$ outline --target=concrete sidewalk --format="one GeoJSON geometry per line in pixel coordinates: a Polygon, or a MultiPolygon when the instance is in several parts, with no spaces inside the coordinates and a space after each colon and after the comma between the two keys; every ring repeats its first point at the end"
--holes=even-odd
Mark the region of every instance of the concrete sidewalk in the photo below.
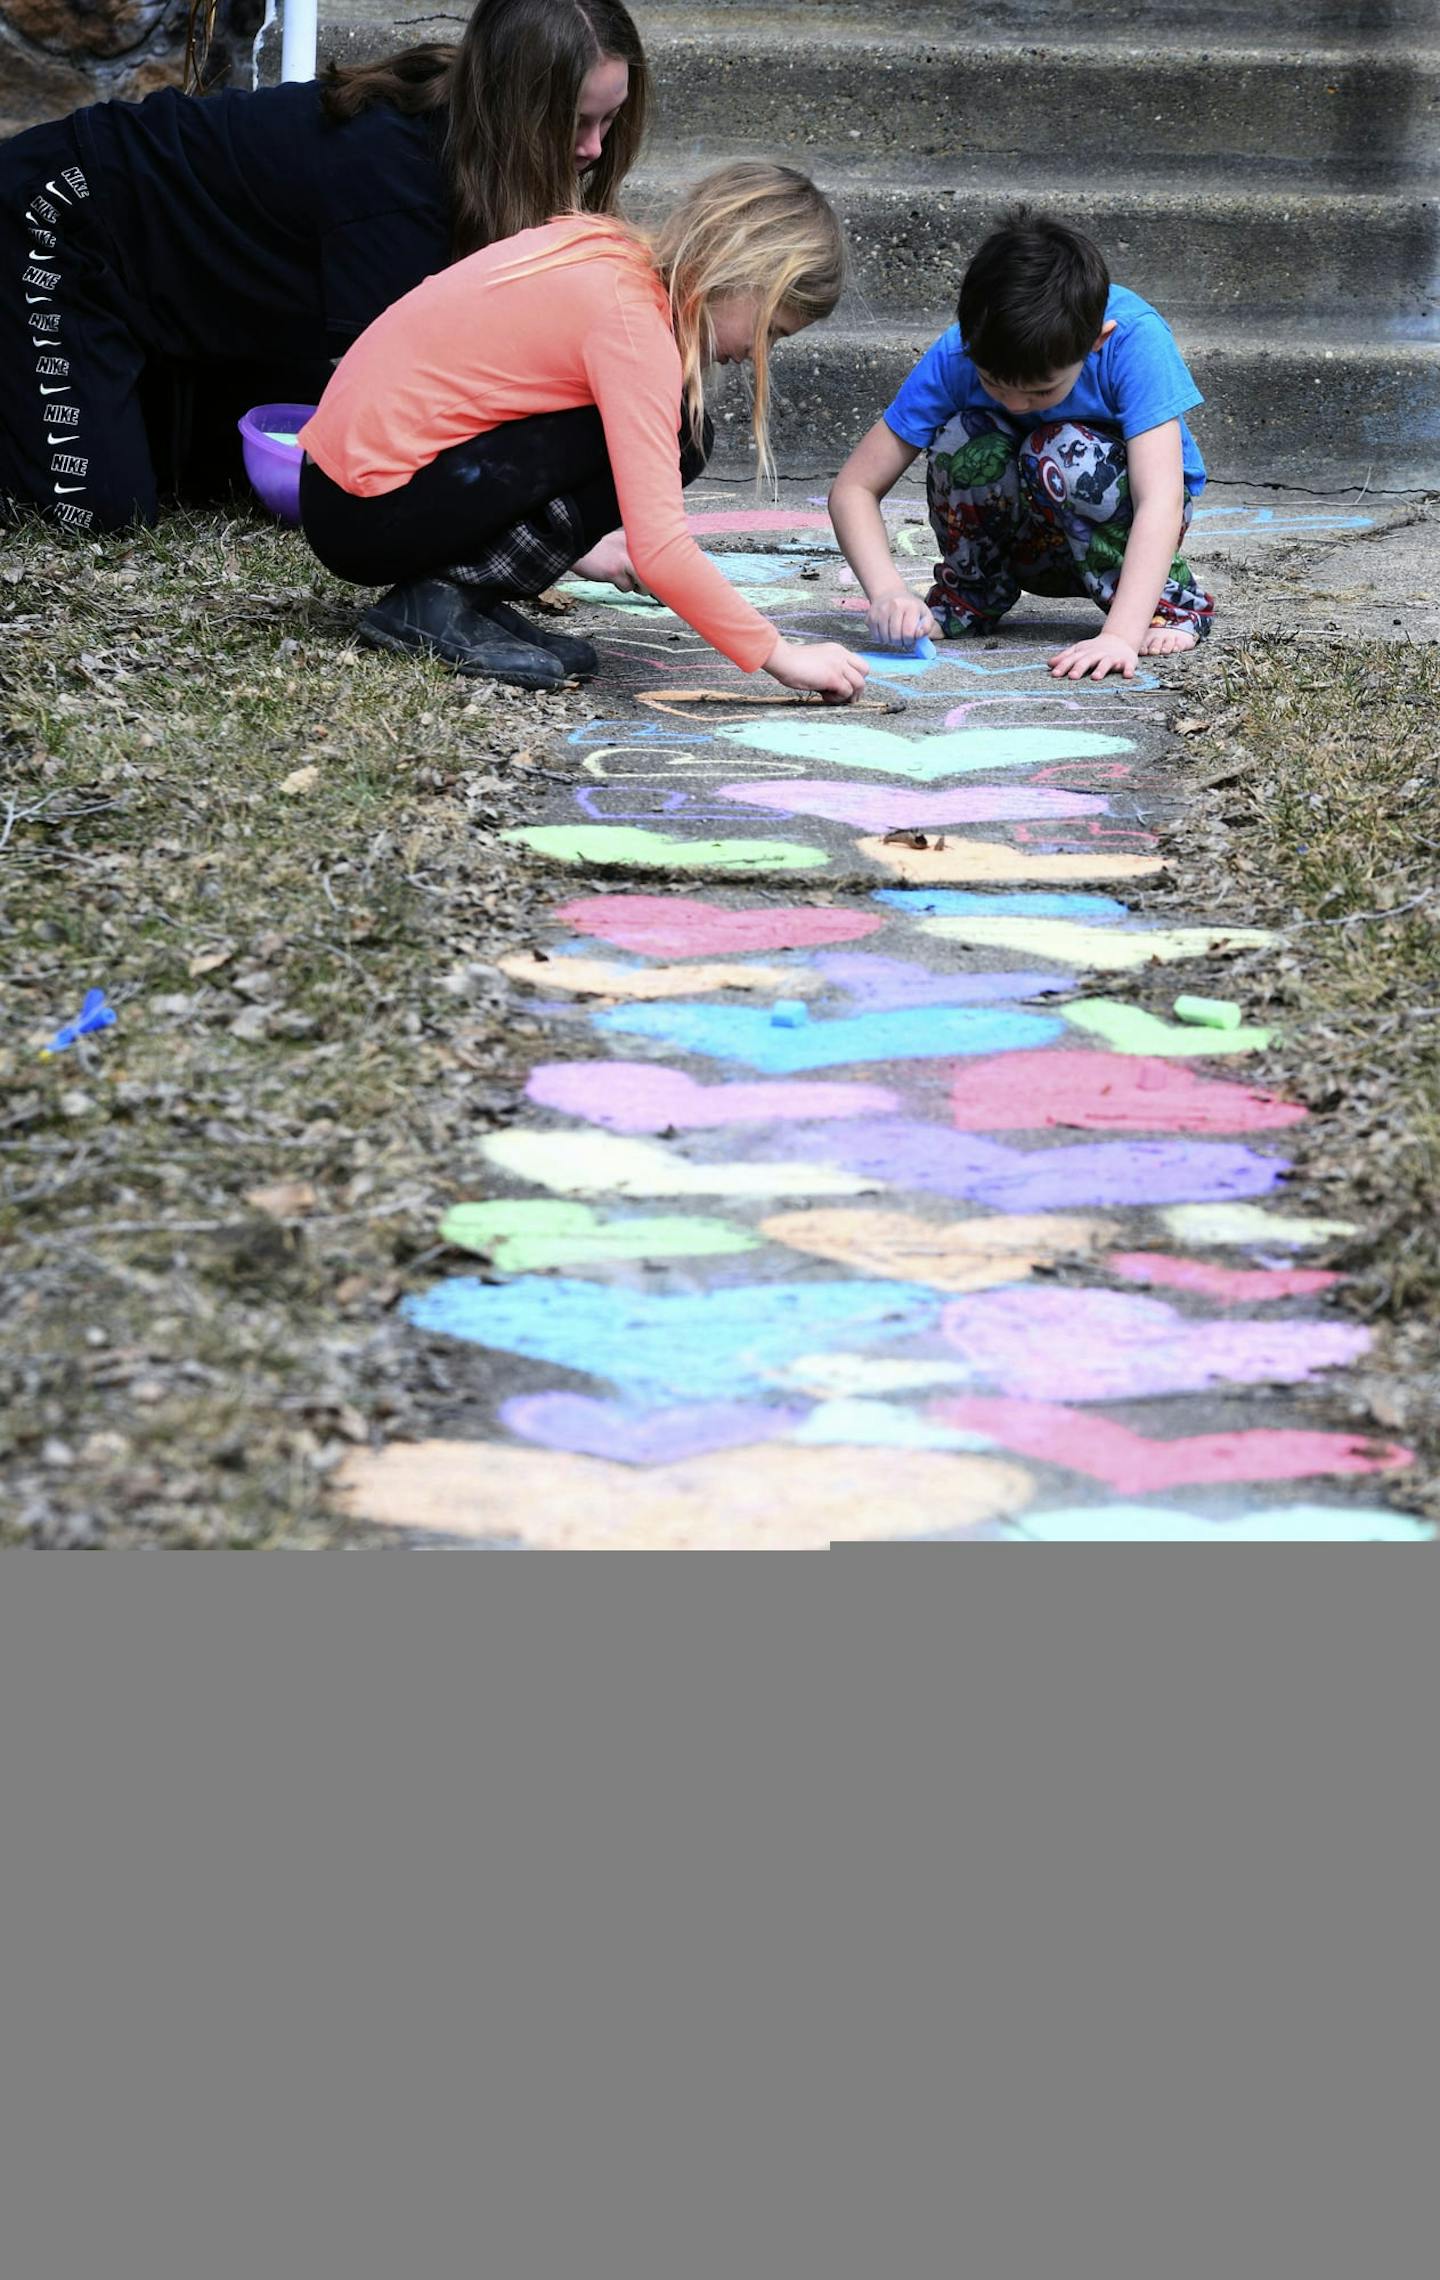
{"type": "MultiPolygon", "coordinates": [[[[947,645],[931,665],[876,659],[864,712],[776,704],[655,604],[581,588],[576,615],[605,659],[566,737],[545,758],[543,811],[517,837],[555,875],[552,927],[507,967],[516,1007],[545,1027],[523,1116],[480,1142],[471,1187],[444,1222],[455,1264],[408,1308],[415,1339],[440,1341],[458,1398],[442,1436],[348,1456],[337,1478],[346,1511],[421,1539],[572,1545],[814,1545],[871,1538],[1415,1538],[1429,1531],[1405,1511],[1405,1451],[1372,1432],[1355,1382],[1369,1334],[1334,1308],[1329,1254],[1344,1235],[1287,1183],[1290,1136],[1305,1112],[1266,1091],[1264,1031],[1191,1027],[1167,1010],[1175,996],[1228,997],[1227,957],[1248,939],[1147,899],[1164,881],[1164,834],[1184,825],[1184,758],[1166,723],[1214,673],[1210,656],[1161,661],[1131,684],[1054,684],[1044,656],[1094,619],[1086,606],[1027,602],[993,644],[947,645]]],[[[1309,608],[1331,607],[1342,576],[1371,620],[1408,612],[1435,635],[1435,595],[1412,601],[1423,535],[1400,509],[1267,495],[1209,500],[1196,565],[1224,561],[1232,603],[1302,562],[1309,608]]],[[[783,628],[855,639],[857,604],[812,485],[789,485],[778,510],[757,509],[750,487],[710,480],[691,500],[703,541],[783,628]]],[[[930,541],[916,493],[893,501],[896,547],[924,582],[930,541]]]]}

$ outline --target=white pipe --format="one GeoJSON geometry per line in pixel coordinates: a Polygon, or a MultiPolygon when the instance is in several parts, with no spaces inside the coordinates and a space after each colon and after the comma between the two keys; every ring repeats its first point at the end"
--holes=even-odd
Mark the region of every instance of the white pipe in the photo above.
{"type": "Polygon", "coordinates": [[[265,15],[252,44],[252,90],[258,90],[261,83],[262,51],[267,33],[275,22],[277,11],[276,0],[266,0],[265,15]]]}
{"type": "Polygon", "coordinates": [[[318,46],[317,0],[283,0],[281,81],[309,81],[315,78],[318,46]]]}

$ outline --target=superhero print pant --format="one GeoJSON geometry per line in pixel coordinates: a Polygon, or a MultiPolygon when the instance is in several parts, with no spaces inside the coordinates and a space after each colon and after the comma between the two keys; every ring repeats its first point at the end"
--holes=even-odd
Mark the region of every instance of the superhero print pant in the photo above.
{"type": "MultiPolygon", "coordinates": [[[[990,630],[1026,592],[1050,596],[1085,596],[1108,612],[1117,592],[1133,517],[1125,441],[1079,423],[1041,423],[1021,439],[996,429],[970,434],[959,418],[938,435],[928,457],[927,479],[929,515],[941,553],[927,602],[949,635],[990,630]]],[[[1182,553],[1177,553],[1154,613],[1155,622],[1208,635],[1214,616],[1214,598],[1199,588],[1182,553]]],[[[1187,496],[1180,536],[1182,545],[1190,521],[1191,504],[1187,496]]]]}

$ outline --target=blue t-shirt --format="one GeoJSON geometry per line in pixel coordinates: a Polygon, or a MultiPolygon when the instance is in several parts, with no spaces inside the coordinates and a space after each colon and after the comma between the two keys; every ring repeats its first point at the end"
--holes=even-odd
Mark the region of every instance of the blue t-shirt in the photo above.
{"type": "Polygon", "coordinates": [[[943,429],[959,416],[970,436],[998,429],[1019,439],[1041,422],[1076,421],[1117,430],[1127,441],[1175,418],[1180,420],[1185,487],[1194,497],[1207,481],[1203,457],[1182,415],[1203,401],[1164,318],[1150,304],[1123,286],[1111,285],[1105,316],[1116,328],[1089,354],[1071,394],[1042,413],[1015,415],[1005,412],[986,392],[963,345],[958,324],[950,327],[920,360],[884,414],[885,424],[904,442],[927,451],[943,429]]]}

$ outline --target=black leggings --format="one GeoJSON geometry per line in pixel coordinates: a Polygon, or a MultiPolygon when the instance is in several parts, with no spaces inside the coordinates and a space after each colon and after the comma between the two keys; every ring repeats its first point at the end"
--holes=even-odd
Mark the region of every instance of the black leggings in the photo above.
{"type": "MultiPolygon", "coordinates": [[[[371,498],[347,493],[308,458],[301,473],[301,505],[304,533],[321,562],[337,576],[362,585],[390,584],[467,569],[478,583],[521,596],[540,591],[621,522],[600,414],[591,406],[511,421],[444,451],[397,489],[371,498]]],[[[707,462],[714,432],[707,418],[701,443],[685,442],[679,451],[682,483],[692,482],[707,462]]]]}

